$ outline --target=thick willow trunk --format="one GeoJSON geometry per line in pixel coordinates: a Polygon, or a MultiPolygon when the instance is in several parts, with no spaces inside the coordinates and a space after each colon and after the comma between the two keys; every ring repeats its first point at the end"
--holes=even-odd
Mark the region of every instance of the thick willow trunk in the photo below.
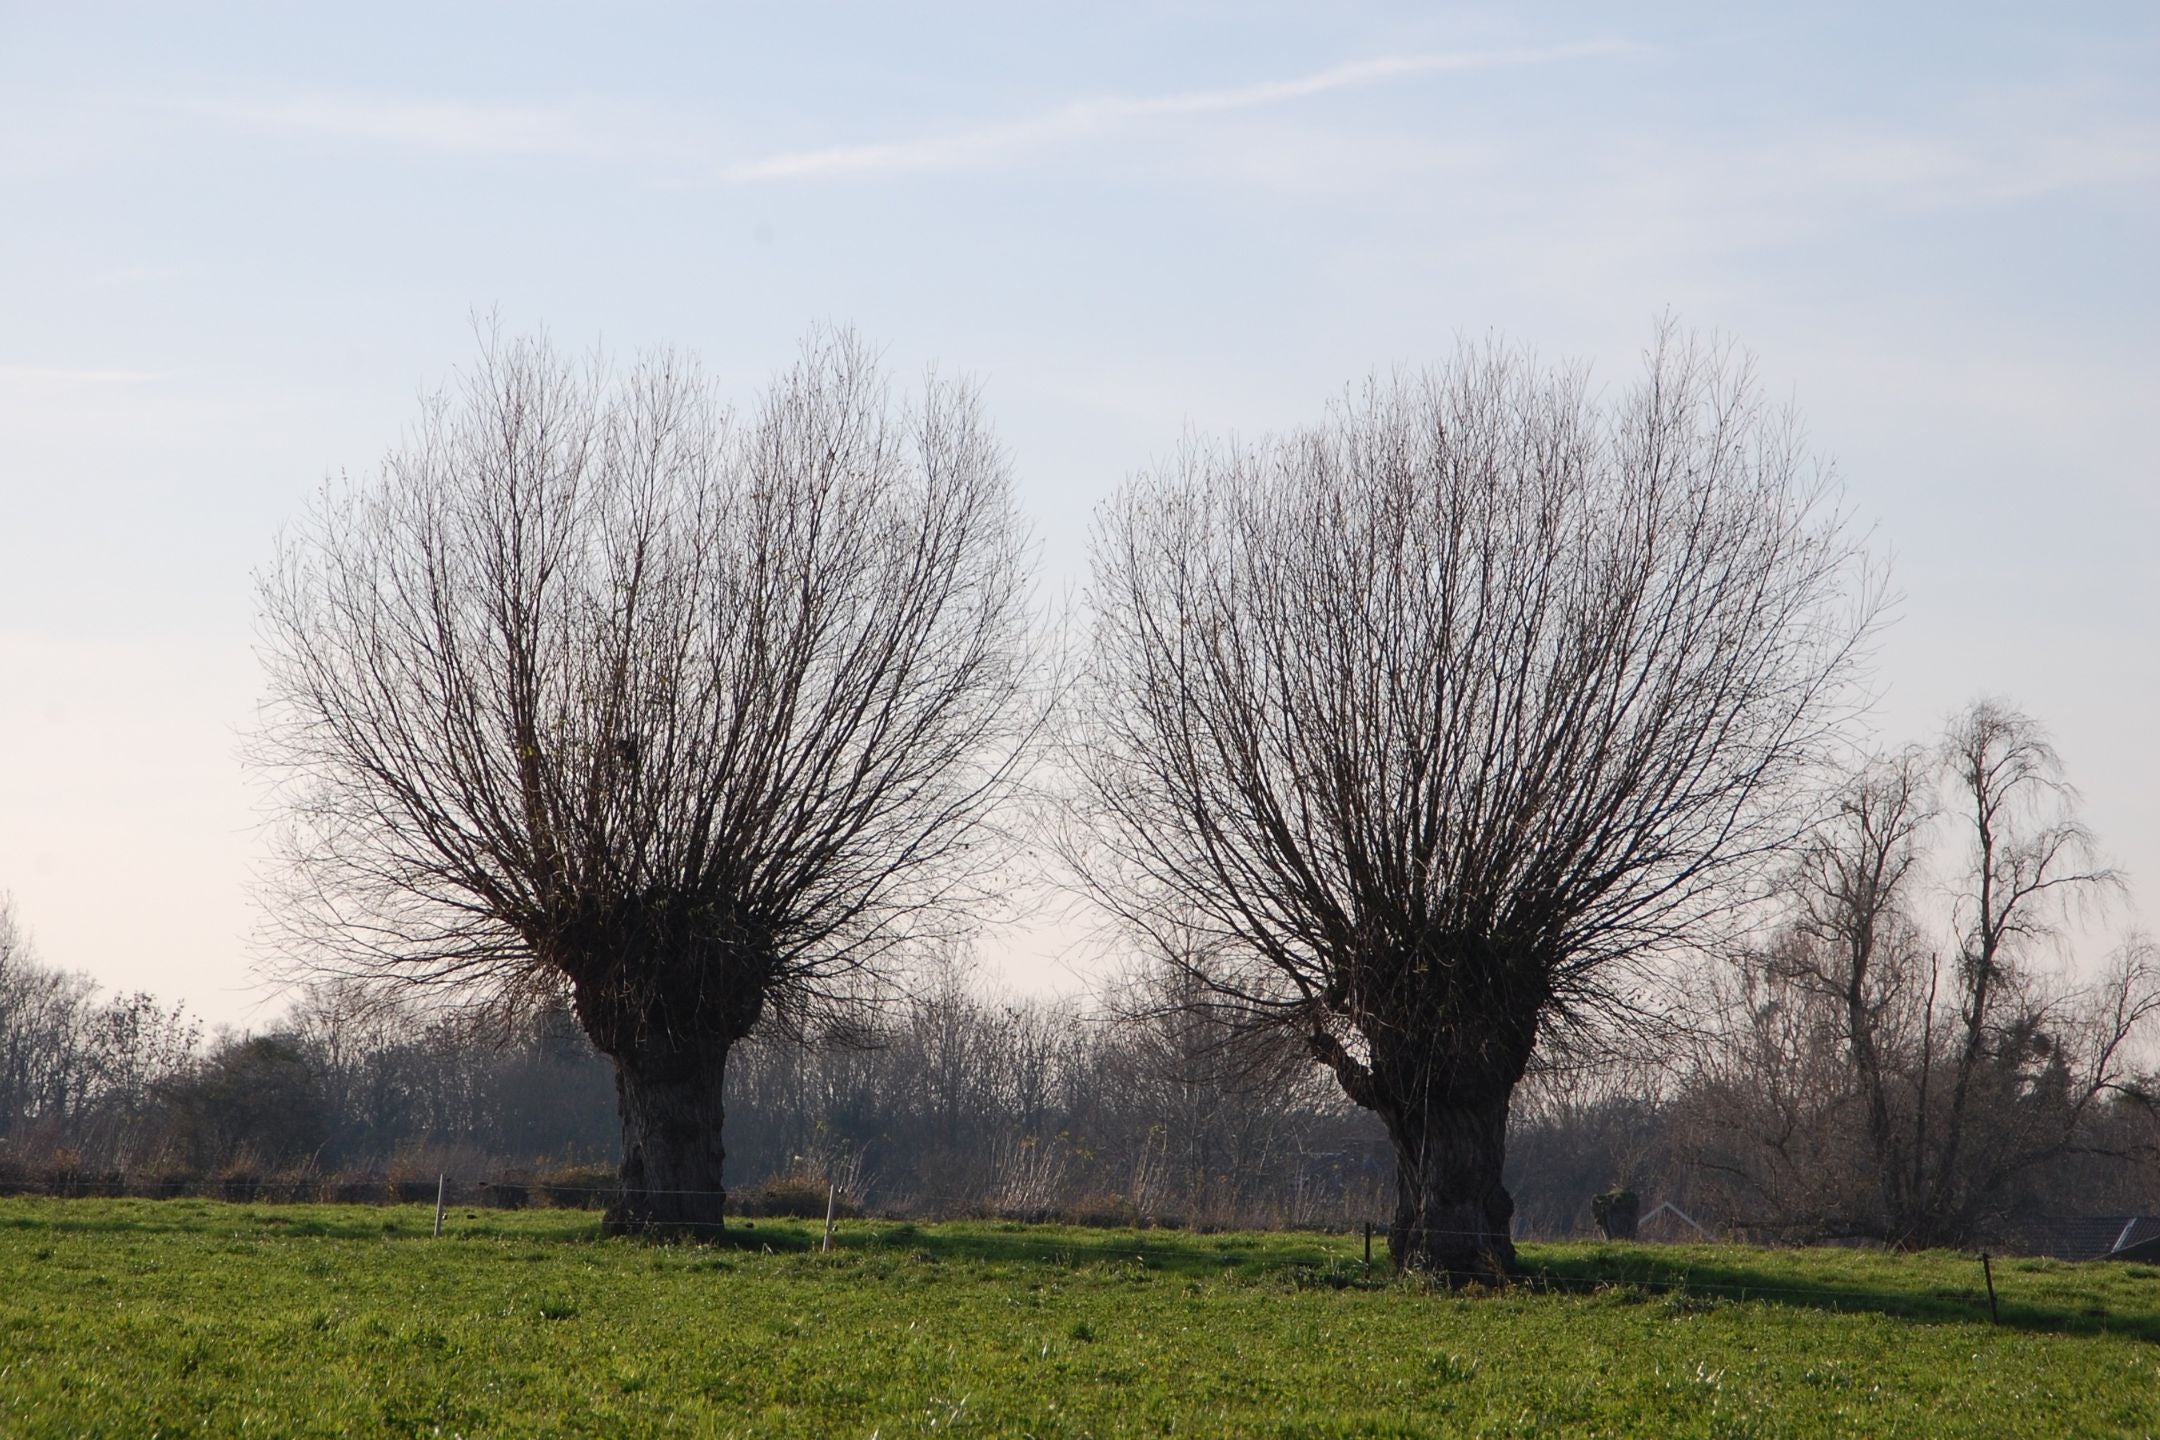
{"type": "Polygon", "coordinates": [[[1455,1284],[1475,1282],[1501,1285],[1516,1273],[1517,1263],[1511,1236],[1512,1201],[1502,1182],[1509,1093],[1505,1087],[1494,1094],[1458,1099],[1438,1096],[1415,1108],[1382,1109],[1397,1157],[1397,1203],[1388,1238],[1390,1255],[1399,1269],[1421,1271],[1455,1284]]]}
{"type": "Polygon", "coordinates": [[[728,1045],[716,1040],[703,1049],[657,1057],[633,1053],[616,1058],[616,1077],[623,1136],[622,1189],[606,1218],[608,1232],[716,1239],[724,1228],[723,1141],[723,1087],[728,1045]]]}
{"type": "Polygon", "coordinates": [[[725,1067],[731,1047],[756,1026],[773,969],[770,947],[730,934],[711,917],[712,906],[667,898],[585,919],[557,936],[555,964],[572,978],[576,1013],[595,1046],[614,1061],[623,1143],[620,1190],[607,1215],[608,1232],[715,1239],[724,1231],[723,1126],[725,1067]]]}

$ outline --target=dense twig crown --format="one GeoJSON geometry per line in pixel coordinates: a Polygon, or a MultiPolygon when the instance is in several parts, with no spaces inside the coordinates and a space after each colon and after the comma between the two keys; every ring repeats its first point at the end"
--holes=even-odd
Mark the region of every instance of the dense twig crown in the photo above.
{"type": "Polygon", "coordinates": [[[1640,382],[1609,405],[1592,401],[1579,374],[1545,371],[1508,349],[1466,350],[1441,371],[1370,383],[1310,428],[1261,445],[1191,446],[1163,471],[1137,477],[1102,512],[1093,556],[1094,645],[1073,752],[1083,825],[1074,855],[1091,892],[1169,954],[1206,956],[1206,982],[1253,1013],[1302,1026],[1350,1082],[1375,1049],[1403,1039],[1435,1059],[1612,1002],[1611,965],[1692,938],[1809,818],[1791,800],[1855,704],[1858,665],[1881,595],[1791,417],[1764,406],[1744,360],[1662,333],[1640,382]]]}
{"type": "Polygon", "coordinates": [[[970,390],[932,382],[911,408],[894,403],[864,347],[847,335],[818,337],[745,421],[735,422],[695,366],[672,354],[648,358],[623,375],[564,363],[542,342],[492,340],[458,392],[438,397],[374,482],[332,485],[259,583],[270,697],[259,749],[277,779],[286,870],[278,909],[311,965],[502,995],[537,981],[605,992],[636,1026],[708,1005],[727,1030],[773,1004],[791,1014],[861,983],[901,941],[961,926],[993,877],[992,805],[1033,731],[1025,541],[1004,459],[970,390]]]}

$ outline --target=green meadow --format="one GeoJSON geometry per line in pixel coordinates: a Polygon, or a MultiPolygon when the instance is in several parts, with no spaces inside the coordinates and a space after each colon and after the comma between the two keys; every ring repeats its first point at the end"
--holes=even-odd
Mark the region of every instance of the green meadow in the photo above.
{"type": "Polygon", "coordinates": [[[1990,1323],[1980,1268],[1970,1256],[1571,1244],[1525,1246],[1531,1281],[1503,1293],[1451,1294],[1364,1268],[1359,1236],[1096,1230],[989,1223],[846,1222],[825,1254],[817,1223],[760,1220],[732,1228],[725,1244],[655,1244],[599,1238],[590,1213],[453,1210],[438,1241],[431,1209],[14,1198],[0,1200],[0,1435],[1128,1436],[1654,1435],[1723,1436],[2151,1435],[2160,1430],[2160,1271],[2140,1266],[1996,1261],[2000,1323],[1990,1323]]]}

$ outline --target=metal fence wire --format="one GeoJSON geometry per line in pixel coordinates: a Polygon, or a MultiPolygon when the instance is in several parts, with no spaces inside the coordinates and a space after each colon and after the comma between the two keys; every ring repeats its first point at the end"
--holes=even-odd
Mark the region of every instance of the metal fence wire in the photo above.
{"type": "MultiPolygon", "coordinates": [[[[1898,1299],[1872,1290],[1711,1279],[1681,1261],[1659,1263],[1656,1242],[1635,1242],[1622,1251],[1603,1251],[1557,1267],[1550,1262],[1519,1265],[1504,1287],[1530,1293],[1664,1297],[1677,1301],[1776,1301],[1833,1309],[1937,1317],[1960,1310],[2000,1322],[1991,1251],[1973,1255],[1974,1283],[1970,1288],[1898,1299]]],[[[975,1257],[1071,1268],[1084,1263],[1133,1264],[1145,1268],[1244,1258],[1221,1243],[1231,1233],[1162,1228],[1091,1239],[1002,1219],[990,1247],[974,1242],[975,1257]]],[[[558,1185],[546,1181],[455,1181],[445,1174],[426,1184],[410,1180],[381,1182],[380,1190],[400,1192],[402,1204],[433,1205],[433,1237],[453,1237],[479,1214],[541,1207],[594,1215],[574,1238],[598,1239],[606,1232],[603,1211],[626,1193],[620,1185],[558,1185]],[[535,1191],[549,1201],[543,1207],[530,1204],[535,1191]]],[[[1366,1222],[1356,1231],[1283,1231],[1313,1247],[1306,1255],[1282,1255],[1271,1269],[1295,1287],[1371,1288],[1399,1283],[1384,1248],[1389,1223],[1366,1222]],[[1372,1244],[1377,1235],[1384,1243],[1377,1259],[1372,1244]]],[[[64,1188],[0,1185],[0,1194],[39,1194],[54,1198],[206,1199],[247,1204],[309,1203],[322,1197],[292,1193],[306,1184],[287,1180],[179,1180],[103,1175],[94,1184],[64,1188]]],[[[822,1250],[862,1251],[902,1247],[917,1251],[936,1240],[911,1220],[841,1216],[837,1189],[828,1190],[822,1250]]],[[[732,1235],[737,1246],[770,1246],[773,1230],[757,1235],[759,1222],[790,1220],[815,1225],[818,1215],[765,1215],[718,1220],[658,1220],[652,1228],[667,1235],[707,1232],[732,1235]]],[[[729,1191],[644,1189],[642,1197],[713,1199],[729,1191]]],[[[72,1228],[63,1210],[16,1222],[53,1230],[72,1228]]],[[[1483,1233],[1421,1227],[1408,1234],[1485,1241],[1483,1233]]]]}

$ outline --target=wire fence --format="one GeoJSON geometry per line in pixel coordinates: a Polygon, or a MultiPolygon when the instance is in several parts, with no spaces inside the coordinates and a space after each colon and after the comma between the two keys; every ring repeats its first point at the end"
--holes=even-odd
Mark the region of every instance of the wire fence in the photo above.
{"type": "MultiPolygon", "coordinates": [[[[1074,1226],[1000,1220],[965,1231],[896,1217],[865,1218],[843,1211],[837,1190],[827,1190],[824,1212],[701,1217],[704,1207],[659,1202],[726,1201],[729,1191],[647,1189],[629,1193],[619,1185],[457,1180],[440,1175],[431,1182],[383,1181],[382,1187],[403,1191],[392,1203],[432,1205],[434,1237],[502,1234],[496,1226],[471,1224],[485,1213],[547,1207],[591,1218],[567,1231],[569,1238],[596,1239],[614,1229],[681,1237],[706,1235],[743,1248],[860,1252],[899,1249],[924,1260],[976,1260],[1069,1267],[1102,1263],[1191,1272],[1237,1265],[1243,1274],[1271,1275],[1294,1288],[1373,1288],[1401,1283],[1443,1283],[1451,1277],[1416,1271],[1398,1274],[1387,1252],[1388,1223],[1366,1223],[1352,1231],[1277,1231],[1262,1250],[1253,1233],[1147,1229],[1091,1237],[1073,1234],[1074,1226]],[[772,1227],[773,1220],[805,1224],[809,1230],[772,1227]]],[[[2001,1317],[1992,1252],[1973,1253],[1970,1285],[1934,1285],[1920,1293],[1893,1293],[1863,1282],[1812,1286],[1731,1275],[1732,1267],[1697,1244],[1672,1248],[1652,1242],[1604,1244],[1555,1256],[1535,1242],[1511,1264],[1479,1262],[1495,1238],[1487,1233],[1417,1226],[1397,1233],[1406,1241],[1464,1241],[1457,1258],[1467,1263],[1464,1278],[1519,1292],[1665,1299],[1677,1304],[1769,1302],[1940,1319],[2001,1317]]],[[[0,1193],[164,1199],[192,1198],[271,1205],[319,1200],[296,1192],[305,1182],[270,1180],[181,1180],[105,1175],[97,1188],[35,1191],[19,1185],[0,1187],[0,1193]]],[[[15,1223],[66,1230],[71,1219],[59,1208],[42,1216],[17,1217],[15,1223]]]]}

